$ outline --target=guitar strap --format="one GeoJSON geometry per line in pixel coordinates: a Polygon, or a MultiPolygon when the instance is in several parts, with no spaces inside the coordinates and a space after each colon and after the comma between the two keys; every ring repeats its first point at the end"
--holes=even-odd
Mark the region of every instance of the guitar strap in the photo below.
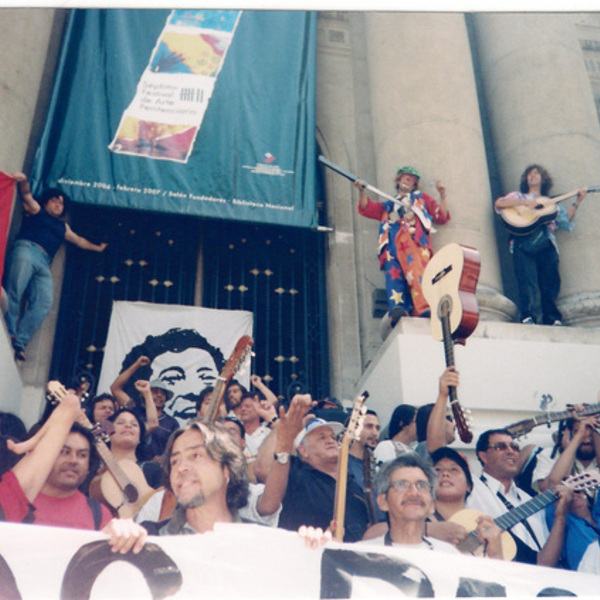
{"type": "MultiPolygon", "coordinates": [[[[528,532],[537,546],[538,550],[541,550],[541,546],[531,526],[526,519],[521,522],[528,532]]],[[[516,507],[498,490],[496,493],[496,495],[502,502],[507,509],[510,510],[514,509],[516,507]]],[[[489,486],[485,477],[482,474],[479,479],[492,491],[489,486]]]]}
{"type": "MultiPolygon", "coordinates": [[[[384,537],[384,545],[387,546],[393,546],[393,540],[391,539],[391,535],[389,530],[389,528],[384,537]]],[[[429,550],[434,550],[433,544],[425,537],[421,537],[422,540],[429,550]]]]}
{"type": "Polygon", "coordinates": [[[102,518],[102,514],[100,502],[86,495],[87,502],[91,511],[93,518],[94,524],[94,528],[97,532],[100,528],[102,518]]]}

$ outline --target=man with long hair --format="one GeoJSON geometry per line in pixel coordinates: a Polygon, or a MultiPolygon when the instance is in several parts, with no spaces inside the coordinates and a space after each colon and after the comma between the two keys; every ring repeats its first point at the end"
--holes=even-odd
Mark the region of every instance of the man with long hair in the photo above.
{"type": "Polygon", "coordinates": [[[63,219],[67,197],[60,189],[50,188],[40,195],[38,201],[33,197],[26,175],[20,172],[10,175],[19,185],[25,216],[21,228],[8,259],[5,285],[8,298],[8,307],[5,317],[7,328],[11,338],[15,359],[19,361],[25,361],[25,348],[46,317],[51,308],[53,300],[53,283],[50,267],[53,258],[63,242],[67,241],[82,249],[101,252],[107,247],[107,243],[95,244],[76,234],[63,219]],[[21,315],[22,301],[26,302],[25,312],[21,315]]]}
{"type": "MultiPolygon", "coordinates": [[[[513,260],[519,293],[519,305],[521,320],[523,324],[535,324],[541,316],[541,324],[552,325],[562,325],[562,316],[556,303],[560,290],[559,255],[555,232],[557,227],[571,232],[574,227],[573,221],[578,207],[588,192],[584,189],[579,189],[576,200],[567,211],[557,203],[556,218],[548,222],[539,221],[540,225],[525,235],[512,235],[510,241],[510,251],[513,256],[513,260]]],[[[519,191],[515,191],[497,199],[495,203],[495,210],[499,213],[506,208],[524,207],[534,210],[540,206],[543,198],[548,196],[553,184],[552,178],[547,170],[540,165],[532,164],[527,167],[521,176],[519,191]]]]}

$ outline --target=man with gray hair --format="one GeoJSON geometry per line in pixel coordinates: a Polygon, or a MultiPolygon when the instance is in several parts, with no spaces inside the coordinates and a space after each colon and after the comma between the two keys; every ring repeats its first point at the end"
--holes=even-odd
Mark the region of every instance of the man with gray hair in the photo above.
{"type": "Polygon", "coordinates": [[[434,512],[434,490],[437,476],[431,464],[414,452],[408,452],[383,465],[375,479],[378,507],[387,514],[389,529],[386,534],[365,543],[435,550],[458,554],[457,549],[448,543],[426,536],[426,521],[434,512]]]}

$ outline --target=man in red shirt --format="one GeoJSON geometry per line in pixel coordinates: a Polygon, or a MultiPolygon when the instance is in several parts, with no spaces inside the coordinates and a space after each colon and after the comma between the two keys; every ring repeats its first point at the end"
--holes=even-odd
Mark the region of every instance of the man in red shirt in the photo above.
{"type": "MultiPolygon", "coordinates": [[[[42,427],[32,438],[18,444],[8,441],[8,448],[18,454],[28,453],[9,472],[5,473],[0,481],[0,520],[19,523],[33,523],[35,509],[32,503],[45,485],[62,451],[72,425],[81,413],[80,399],[73,393],[67,393],[42,427]]],[[[102,530],[109,537],[108,542],[113,552],[125,553],[131,550],[138,554],[144,546],[147,535],[146,530],[129,519],[111,519],[102,530]]]]}
{"type": "Polygon", "coordinates": [[[48,477],[40,493],[34,501],[35,512],[34,519],[35,524],[95,530],[100,530],[111,520],[112,515],[106,506],[95,500],[84,495],[79,489],[90,473],[90,461],[95,457],[94,453],[93,438],[89,431],[75,423],[67,437],[48,477]]]}

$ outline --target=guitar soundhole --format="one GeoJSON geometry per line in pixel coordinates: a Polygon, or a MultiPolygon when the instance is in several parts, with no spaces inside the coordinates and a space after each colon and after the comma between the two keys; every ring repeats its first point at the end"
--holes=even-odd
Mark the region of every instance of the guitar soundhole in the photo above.
{"type": "Polygon", "coordinates": [[[129,503],[134,503],[139,499],[139,494],[137,488],[132,484],[127,484],[124,489],[123,492],[129,503]]]}
{"type": "Polygon", "coordinates": [[[438,306],[438,316],[440,320],[442,320],[449,315],[452,309],[452,299],[449,295],[444,295],[440,300],[438,306]]]}

